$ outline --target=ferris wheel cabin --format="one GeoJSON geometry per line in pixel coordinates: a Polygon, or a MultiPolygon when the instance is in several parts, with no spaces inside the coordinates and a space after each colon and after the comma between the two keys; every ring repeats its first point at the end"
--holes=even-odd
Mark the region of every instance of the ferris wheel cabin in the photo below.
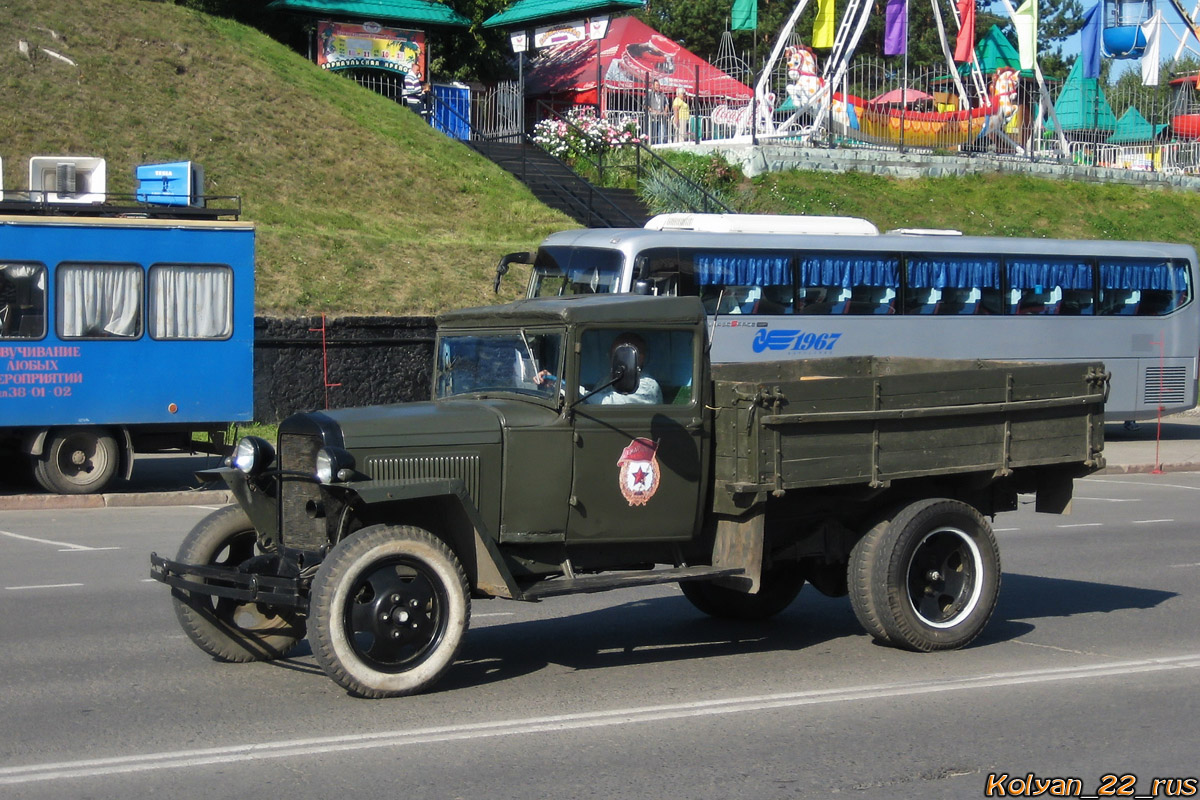
{"type": "Polygon", "coordinates": [[[1104,0],[1104,28],[1102,32],[1103,55],[1111,59],[1138,58],[1142,56],[1147,45],[1146,36],[1140,26],[1154,15],[1154,0],[1104,0]]]}
{"type": "Polygon", "coordinates": [[[1173,95],[1172,104],[1172,131],[1178,139],[1200,139],[1200,94],[1197,90],[1197,82],[1200,77],[1200,73],[1191,73],[1174,78],[1170,82],[1173,95]]]}

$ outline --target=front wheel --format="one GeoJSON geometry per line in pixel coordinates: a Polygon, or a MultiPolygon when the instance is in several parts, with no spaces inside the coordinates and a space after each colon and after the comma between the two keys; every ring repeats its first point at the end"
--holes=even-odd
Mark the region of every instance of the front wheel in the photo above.
{"type": "Polygon", "coordinates": [[[316,661],[334,681],[356,696],[374,698],[412,694],[430,687],[451,664],[468,628],[470,612],[467,583],[462,567],[452,550],[432,533],[416,527],[377,525],[369,527],[338,543],[322,563],[314,579],[310,603],[309,638],[316,661]]]}
{"type": "Polygon", "coordinates": [[[40,456],[34,458],[34,476],[40,486],[47,491],[62,494],[87,494],[102,491],[116,474],[119,460],[119,449],[116,439],[106,430],[93,428],[52,431],[48,436],[40,456]]]}
{"type": "Polygon", "coordinates": [[[865,626],[877,638],[901,648],[925,652],[961,648],[976,638],[988,622],[997,602],[1001,573],[999,551],[989,524],[977,510],[962,502],[945,499],[924,499],[901,510],[890,523],[873,529],[862,546],[858,567],[862,597],[855,609],[869,608],[871,620],[865,626]]]}
{"type": "MultiPolygon", "coordinates": [[[[303,620],[293,611],[173,588],[172,593],[176,615],[184,631],[197,646],[219,660],[231,662],[246,662],[276,659],[286,655],[304,636],[303,620]]],[[[177,560],[183,563],[236,569],[246,572],[270,573],[275,559],[257,552],[257,532],[240,506],[228,506],[212,513],[195,526],[182,543],[177,560]]]]}

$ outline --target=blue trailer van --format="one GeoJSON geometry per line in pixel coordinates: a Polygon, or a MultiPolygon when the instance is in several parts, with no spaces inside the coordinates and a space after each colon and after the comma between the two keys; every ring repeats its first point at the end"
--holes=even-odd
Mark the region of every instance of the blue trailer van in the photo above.
{"type": "Polygon", "coordinates": [[[36,482],[49,492],[82,494],[101,491],[115,476],[129,477],[135,453],[207,449],[192,434],[209,431],[215,449],[229,424],[253,418],[254,225],[198,209],[154,210],[4,201],[0,202],[0,448],[7,463],[27,456],[36,482]]]}

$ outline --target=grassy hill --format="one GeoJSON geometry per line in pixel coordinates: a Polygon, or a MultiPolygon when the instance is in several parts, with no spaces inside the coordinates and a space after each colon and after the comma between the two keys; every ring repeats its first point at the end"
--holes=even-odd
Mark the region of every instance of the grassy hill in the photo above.
{"type": "MultiPolygon", "coordinates": [[[[258,307],[263,313],[431,313],[445,307],[493,301],[490,277],[499,254],[534,246],[546,234],[575,224],[536,201],[520,183],[464,146],[431,129],[418,116],[340,76],[322,72],[300,56],[248,27],[166,4],[141,0],[6,0],[0,4],[0,158],[4,159],[6,189],[25,188],[28,157],[35,155],[87,155],[107,158],[110,192],[133,192],[133,166],[142,162],[192,160],[205,167],[209,194],[242,196],[245,217],[258,228],[258,307]],[[72,59],[76,67],[43,53],[41,47],[72,59]],[[32,59],[19,53],[18,41],[28,41],[32,59]]],[[[512,295],[521,289],[519,280],[508,280],[505,289],[512,295]]]]}
{"type": "MultiPolygon", "coordinates": [[[[431,313],[446,308],[491,302],[491,270],[501,253],[533,247],[547,232],[575,226],[571,220],[543,206],[505,172],[424,124],[417,116],[339,76],[323,72],[285,47],[242,25],[151,0],[0,0],[0,154],[6,168],[5,188],[23,188],[30,155],[92,155],[108,159],[110,192],[131,192],[136,163],[190,159],[205,166],[210,194],[242,196],[245,218],[258,224],[258,309],[265,314],[431,313]],[[42,52],[42,48],[67,56],[75,67],[42,52]],[[28,42],[29,58],[17,49],[21,40],[28,42]]],[[[736,202],[748,212],[862,215],[882,227],[958,228],[968,233],[1079,238],[1155,239],[1196,243],[1200,236],[1200,194],[995,175],[903,181],[864,174],[790,173],[767,175],[741,185],[736,202]]],[[[502,297],[513,297],[523,287],[518,274],[506,280],[502,297]]]]}

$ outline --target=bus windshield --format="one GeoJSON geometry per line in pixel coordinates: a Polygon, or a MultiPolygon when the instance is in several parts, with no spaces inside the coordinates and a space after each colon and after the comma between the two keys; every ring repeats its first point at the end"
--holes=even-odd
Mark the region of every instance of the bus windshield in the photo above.
{"type": "Polygon", "coordinates": [[[439,337],[436,370],[436,399],[458,395],[496,392],[513,393],[544,398],[555,396],[556,383],[563,367],[564,335],[561,331],[542,330],[455,333],[439,337]]]}
{"type": "Polygon", "coordinates": [[[619,291],[619,283],[624,256],[619,250],[562,246],[543,246],[536,253],[529,297],[549,297],[580,294],[596,294],[613,293],[619,291]]]}

